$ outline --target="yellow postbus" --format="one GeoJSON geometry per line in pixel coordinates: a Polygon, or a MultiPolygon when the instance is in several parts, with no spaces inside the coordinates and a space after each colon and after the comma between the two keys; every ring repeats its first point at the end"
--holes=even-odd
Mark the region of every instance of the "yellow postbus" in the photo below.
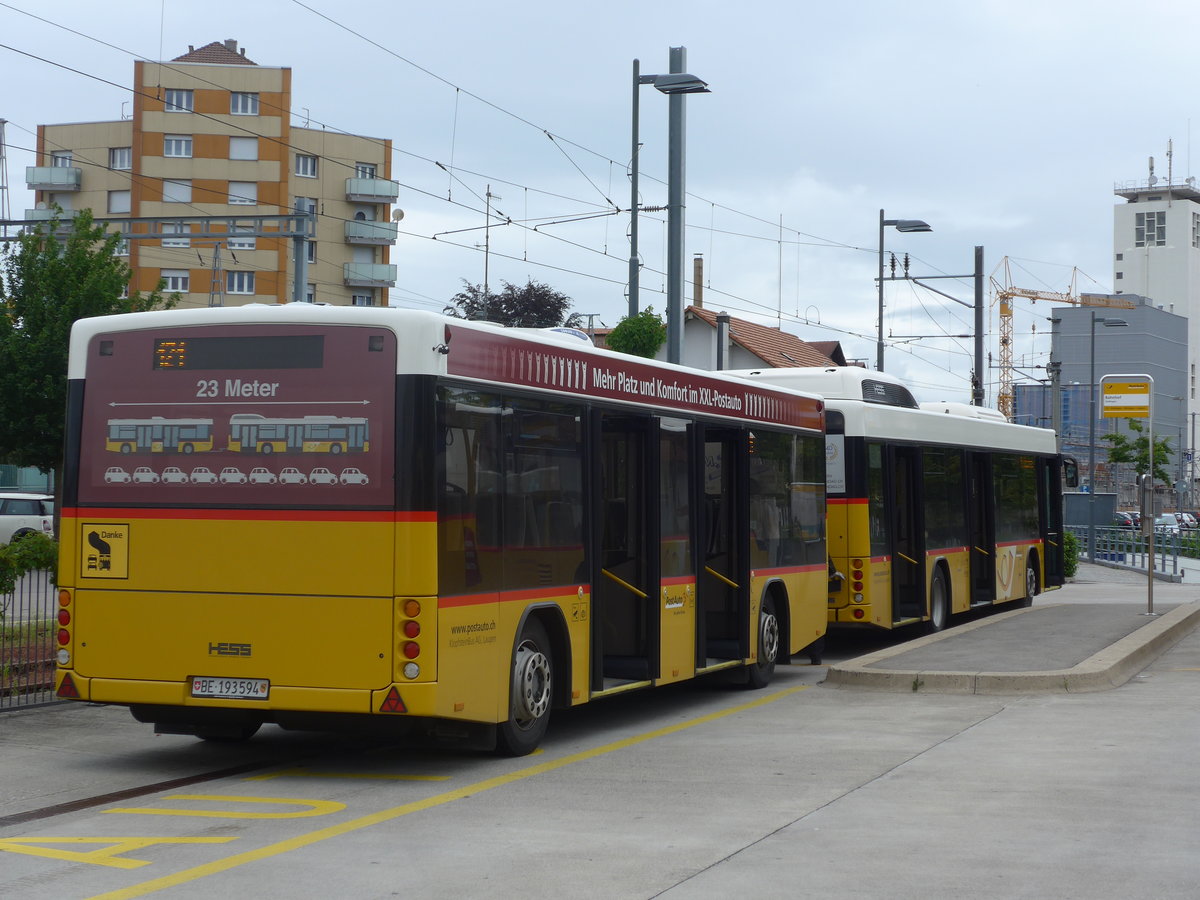
{"type": "Polygon", "coordinates": [[[178,418],[153,417],[140,419],[130,418],[112,418],[107,420],[107,427],[104,436],[105,450],[122,454],[141,453],[178,453],[187,454],[210,451],[213,447],[213,420],[209,418],[178,418]]]}
{"type": "Polygon", "coordinates": [[[387,725],[492,741],[505,754],[527,754],[542,740],[551,710],[723,670],[739,670],[751,687],[766,684],[776,664],[817,646],[827,627],[823,403],[809,394],[599,350],[576,334],[501,328],[417,311],[288,304],[143,313],[78,321],[73,330],[60,576],[58,696],[121,705],[162,732],[242,740],[264,723],[316,729],[387,725]],[[132,480],[107,480],[103,434],[112,403],[136,403],[151,413],[185,407],[216,422],[215,449],[186,466],[132,480]],[[253,423],[307,420],[312,416],[362,424],[354,454],[306,453],[303,439],[250,449],[236,431],[253,423]]]}
{"type": "Polygon", "coordinates": [[[751,379],[821,394],[826,400],[828,528],[831,569],[828,613],[830,626],[867,626],[885,628],[922,623],[931,632],[945,628],[953,616],[973,608],[1008,603],[1027,606],[1039,592],[1063,585],[1062,502],[1063,461],[1057,453],[1054,431],[1008,423],[997,411],[955,402],[918,403],[905,385],[894,376],[855,367],[766,370],[742,373],[751,379]]]}

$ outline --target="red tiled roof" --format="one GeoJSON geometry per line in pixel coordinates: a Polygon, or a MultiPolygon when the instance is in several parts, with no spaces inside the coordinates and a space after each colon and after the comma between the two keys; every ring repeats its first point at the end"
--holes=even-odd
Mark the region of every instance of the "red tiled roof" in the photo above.
{"type": "MultiPolygon", "coordinates": [[[[751,321],[730,317],[730,336],[733,341],[762,360],[767,365],[774,368],[807,367],[825,367],[835,365],[834,359],[795,336],[775,328],[759,325],[751,321]]],[[[689,305],[685,314],[695,316],[716,329],[716,311],[689,305]]]]}
{"type": "Polygon", "coordinates": [[[204,63],[223,65],[258,65],[251,60],[244,56],[244,49],[239,54],[236,41],[231,39],[225,42],[216,41],[195,49],[189,48],[189,52],[170,61],[175,62],[204,63]]]}

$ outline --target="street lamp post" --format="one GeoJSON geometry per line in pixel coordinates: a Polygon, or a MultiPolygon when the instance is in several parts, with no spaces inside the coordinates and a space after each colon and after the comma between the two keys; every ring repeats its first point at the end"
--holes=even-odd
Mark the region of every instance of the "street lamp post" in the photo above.
{"type": "Polygon", "coordinates": [[[631,318],[639,313],[639,278],[640,262],[638,248],[639,180],[638,164],[639,150],[639,86],[649,83],[669,97],[668,146],[668,361],[679,363],[682,352],[683,239],[684,223],[684,140],[685,134],[683,94],[710,92],[705,81],[685,72],[686,48],[670,48],[670,73],[665,75],[641,75],[639,59],[633,60],[632,121],[632,138],[630,171],[631,199],[630,255],[628,273],[628,314],[631,318]]]}
{"type": "Polygon", "coordinates": [[[883,317],[884,305],[884,229],[888,226],[894,227],[900,232],[929,232],[933,229],[925,222],[921,220],[886,219],[884,209],[879,210],[878,269],[878,312],[877,371],[883,372],[884,368],[884,321],[883,317]]]}
{"type": "Polygon", "coordinates": [[[1106,327],[1121,327],[1129,325],[1125,318],[1097,317],[1094,308],[1090,311],[1089,390],[1089,467],[1088,532],[1088,561],[1095,563],[1095,497],[1096,493],[1095,456],[1096,394],[1095,349],[1096,324],[1106,327]]]}

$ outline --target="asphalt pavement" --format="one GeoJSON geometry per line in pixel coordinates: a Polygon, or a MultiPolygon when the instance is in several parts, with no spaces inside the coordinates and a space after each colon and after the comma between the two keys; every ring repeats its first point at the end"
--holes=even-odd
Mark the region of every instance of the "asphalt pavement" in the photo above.
{"type": "Polygon", "coordinates": [[[1063,588],[1040,595],[1031,607],[988,616],[912,641],[830,666],[826,684],[864,689],[950,693],[1013,694],[1107,690],[1122,684],[1200,624],[1200,586],[1187,580],[1176,583],[1155,581],[1151,590],[1146,573],[1081,562],[1074,580],[1063,588]]]}

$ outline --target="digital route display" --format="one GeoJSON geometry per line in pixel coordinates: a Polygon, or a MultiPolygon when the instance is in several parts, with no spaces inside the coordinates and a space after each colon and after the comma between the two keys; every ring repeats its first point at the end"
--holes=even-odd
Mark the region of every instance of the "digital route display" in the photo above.
{"type": "Polygon", "coordinates": [[[324,335],[277,336],[228,336],[156,338],[153,345],[152,368],[157,369],[214,370],[321,369],[324,363],[324,335]]]}

